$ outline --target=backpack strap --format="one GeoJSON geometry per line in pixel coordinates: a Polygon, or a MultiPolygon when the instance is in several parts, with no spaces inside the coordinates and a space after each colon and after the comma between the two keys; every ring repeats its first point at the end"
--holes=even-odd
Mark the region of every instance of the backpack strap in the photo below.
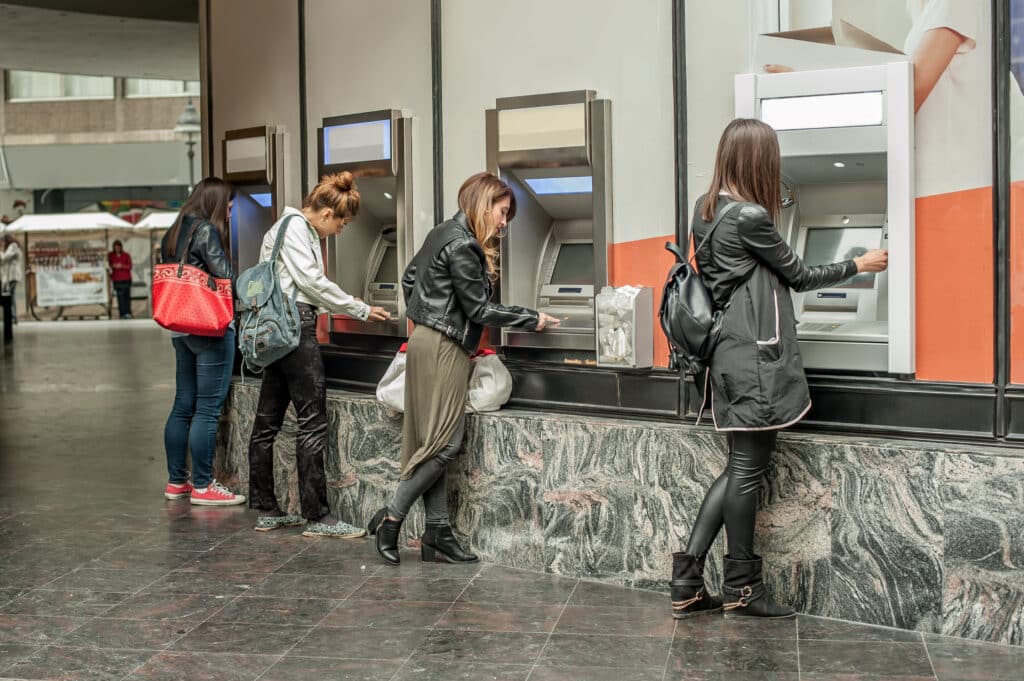
{"type": "MultiPolygon", "coordinates": [[[[277,269],[277,259],[281,249],[287,227],[290,221],[299,216],[293,215],[289,215],[284,218],[277,234],[270,258],[271,265],[273,272],[273,286],[280,289],[280,282],[277,269]]],[[[291,296],[291,302],[294,303],[297,297],[299,287],[295,286],[291,296]]]]}
{"type": "MultiPolygon", "coordinates": [[[[693,263],[690,264],[695,264],[696,255],[708,241],[717,227],[728,213],[741,202],[731,201],[721,211],[716,218],[702,240],[694,249],[692,253],[687,259],[689,261],[692,257],[693,263]]],[[[689,245],[689,241],[686,242],[687,249],[689,245]]]]}

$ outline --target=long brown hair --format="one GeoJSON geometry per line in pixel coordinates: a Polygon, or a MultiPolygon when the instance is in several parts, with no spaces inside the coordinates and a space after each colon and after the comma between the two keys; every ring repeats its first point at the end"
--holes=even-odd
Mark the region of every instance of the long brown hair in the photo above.
{"type": "Polygon", "coordinates": [[[177,218],[165,237],[169,256],[174,259],[181,225],[186,215],[214,224],[225,251],[229,248],[227,224],[227,213],[233,190],[231,185],[221,178],[210,176],[199,182],[181,208],[177,218]]]}
{"type": "Polygon", "coordinates": [[[347,170],[337,173],[323,176],[318,184],[304,199],[302,207],[318,211],[329,207],[337,218],[353,218],[358,212],[360,205],[360,194],[356,187],[353,174],[347,170]]]}
{"type": "Polygon", "coordinates": [[[777,136],[773,128],[758,120],[738,118],[730,122],[723,132],[718,147],[713,178],[704,200],[701,216],[707,223],[714,219],[720,197],[720,192],[725,191],[738,200],[757,203],[764,207],[776,221],[782,209],[781,200],[780,149],[777,136]]]}
{"type": "Polygon", "coordinates": [[[506,218],[507,222],[511,222],[516,212],[516,200],[511,188],[494,174],[487,172],[480,172],[467,179],[460,188],[458,195],[458,207],[466,215],[470,229],[483,249],[489,277],[493,279],[497,277],[498,243],[499,227],[491,220],[491,209],[495,203],[506,197],[510,197],[510,205],[506,218]]]}

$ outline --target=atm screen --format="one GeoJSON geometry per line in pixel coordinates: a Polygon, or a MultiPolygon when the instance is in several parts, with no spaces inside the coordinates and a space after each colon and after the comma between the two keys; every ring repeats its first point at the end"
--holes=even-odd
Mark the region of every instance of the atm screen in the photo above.
{"type": "Polygon", "coordinates": [[[393,283],[398,281],[398,275],[397,250],[395,246],[388,246],[385,251],[382,259],[373,280],[373,283],[393,283]]]}
{"type": "Polygon", "coordinates": [[[562,243],[559,247],[557,258],[549,284],[554,285],[594,285],[594,247],[592,243],[562,243]]]}
{"type": "MultiPolygon", "coordinates": [[[[829,264],[850,259],[862,255],[866,252],[881,247],[882,227],[854,227],[832,228],[813,227],[807,229],[803,258],[806,265],[812,266],[829,264]]],[[[840,283],[832,288],[869,289],[874,287],[875,273],[862,273],[840,283]]]]}

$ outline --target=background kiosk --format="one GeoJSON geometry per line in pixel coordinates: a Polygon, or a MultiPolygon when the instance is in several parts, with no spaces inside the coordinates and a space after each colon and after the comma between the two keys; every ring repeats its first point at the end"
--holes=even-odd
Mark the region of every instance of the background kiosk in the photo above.
{"type": "Polygon", "coordinates": [[[889,248],[889,269],[886,273],[858,275],[832,288],[793,294],[803,364],[809,369],[911,375],[915,372],[913,81],[911,64],[903,62],[879,66],[774,74],[748,74],[735,77],[736,116],[761,119],[777,130],[782,153],[783,211],[777,229],[807,264],[816,265],[849,258],[875,248],[889,248]]]}
{"type": "Polygon", "coordinates": [[[231,220],[231,253],[233,270],[237,273],[258,263],[263,236],[276,220],[282,208],[284,192],[284,159],[285,147],[284,132],[272,125],[226,131],[222,144],[224,179],[232,183],[235,191],[231,220]]]}
{"type": "Polygon", "coordinates": [[[330,327],[332,345],[351,345],[353,339],[345,340],[344,335],[381,336],[403,339],[408,335],[401,278],[409,259],[412,237],[411,118],[403,117],[397,109],[324,118],[318,131],[318,176],[347,170],[354,174],[361,198],[360,209],[355,219],[347,225],[339,235],[327,241],[326,274],[347,292],[373,305],[387,309],[393,317],[390,321],[363,323],[343,315],[332,315],[330,327]]]}
{"type": "Polygon", "coordinates": [[[562,320],[560,327],[540,334],[502,329],[499,342],[507,348],[534,348],[555,350],[560,357],[593,358],[595,350],[594,296],[608,281],[607,251],[612,229],[611,183],[610,100],[596,100],[593,90],[498,99],[495,108],[486,112],[487,166],[514,189],[518,212],[501,246],[501,303],[538,309],[562,320]]]}

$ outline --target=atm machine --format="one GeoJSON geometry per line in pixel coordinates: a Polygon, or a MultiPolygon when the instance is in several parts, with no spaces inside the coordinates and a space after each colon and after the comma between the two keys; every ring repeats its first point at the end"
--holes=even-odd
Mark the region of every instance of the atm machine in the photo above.
{"type": "Polygon", "coordinates": [[[827,289],[792,294],[801,353],[806,369],[911,377],[915,371],[913,72],[908,62],[887,65],[774,74],[746,74],[735,77],[736,116],[763,120],[777,131],[782,155],[783,211],[776,227],[807,265],[820,265],[851,258],[871,249],[889,248],[889,270],[879,274],[861,274],[827,289]]]}
{"type": "Polygon", "coordinates": [[[251,128],[230,130],[226,131],[222,144],[224,179],[232,183],[235,190],[231,219],[230,249],[233,268],[236,274],[258,263],[263,237],[279,216],[284,201],[285,133],[275,126],[260,126],[251,128]]]}
{"type": "Polygon", "coordinates": [[[385,322],[361,322],[343,315],[332,315],[330,324],[331,344],[338,346],[357,346],[378,349],[396,345],[408,335],[401,278],[411,255],[413,215],[412,211],[411,140],[412,119],[397,110],[385,110],[324,118],[318,132],[318,177],[346,170],[354,173],[361,200],[358,215],[337,236],[328,240],[325,262],[328,276],[346,291],[372,305],[383,307],[391,313],[392,319],[385,322]],[[381,337],[397,339],[390,344],[380,342],[381,337]]]}
{"type": "Polygon", "coordinates": [[[547,356],[554,361],[594,359],[596,346],[594,297],[608,281],[607,250],[612,234],[611,175],[611,101],[595,98],[592,90],[497,99],[495,108],[486,112],[487,167],[512,187],[518,211],[500,245],[500,291],[502,304],[532,307],[562,320],[560,326],[539,334],[502,328],[499,343],[507,349],[531,348],[550,351],[547,356]]]}

